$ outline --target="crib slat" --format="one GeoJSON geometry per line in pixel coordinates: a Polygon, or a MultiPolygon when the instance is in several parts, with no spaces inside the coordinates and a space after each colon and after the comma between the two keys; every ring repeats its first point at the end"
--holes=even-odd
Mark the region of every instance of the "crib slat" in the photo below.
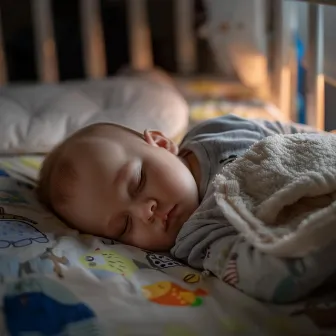
{"type": "Polygon", "coordinates": [[[284,116],[285,119],[295,121],[296,117],[296,109],[297,67],[297,62],[293,43],[294,41],[295,32],[297,29],[297,8],[296,3],[284,0],[274,0],[273,3],[275,16],[274,21],[275,30],[274,35],[275,39],[274,56],[274,62],[273,85],[272,90],[274,93],[276,103],[284,116]]]}
{"type": "Polygon", "coordinates": [[[194,34],[194,0],[175,0],[175,16],[174,18],[176,21],[175,37],[176,41],[176,55],[178,70],[181,74],[186,75],[192,74],[196,69],[196,42],[194,34]]]}
{"type": "Polygon", "coordinates": [[[325,95],[324,72],[324,9],[323,5],[311,4],[309,6],[309,19],[308,23],[309,31],[308,39],[307,80],[307,123],[310,125],[319,129],[324,129],[325,113],[325,95]]]}
{"type": "Polygon", "coordinates": [[[81,29],[83,46],[85,70],[86,76],[90,78],[101,78],[106,76],[106,58],[102,24],[100,8],[100,2],[97,0],[81,0],[80,4],[81,22],[81,29]]]}
{"type": "Polygon", "coordinates": [[[146,8],[147,2],[146,0],[127,0],[127,6],[128,18],[129,32],[130,40],[129,38],[130,50],[132,67],[136,70],[147,70],[153,67],[153,59],[152,52],[151,37],[146,8]]]}
{"type": "Polygon", "coordinates": [[[33,0],[32,3],[33,23],[35,40],[35,48],[38,73],[41,82],[50,83],[58,81],[58,68],[55,44],[53,30],[52,17],[51,4],[51,0],[33,0]]]}
{"type": "Polygon", "coordinates": [[[1,11],[0,14],[0,85],[2,85],[6,83],[7,81],[7,68],[5,54],[4,46],[4,42],[2,28],[1,11]]]}

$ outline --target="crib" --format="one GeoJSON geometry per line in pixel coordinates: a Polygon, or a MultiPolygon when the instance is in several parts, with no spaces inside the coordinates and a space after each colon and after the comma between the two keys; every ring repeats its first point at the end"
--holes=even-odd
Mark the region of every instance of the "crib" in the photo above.
{"type": "MultiPolygon", "coordinates": [[[[248,9],[261,12],[254,15],[253,20],[259,20],[259,24],[252,27],[265,41],[255,41],[255,50],[245,52],[244,59],[235,68],[239,81],[252,88],[254,92],[267,92],[266,99],[276,104],[282,118],[296,120],[296,102],[297,66],[293,46],[293,36],[297,27],[297,1],[277,0],[270,2],[254,0],[248,9]],[[267,21],[274,17],[273,26],[270,31],[264,32],[267,21]],[[261,78],[251,85],[247,80],[247,76],[261,78]],[[255,68],[254,72],[247,71],[244,62],[255,68]],[[244,71],[249,73],[244,77],[244,71]]],[[[306,121],[309,125],[324,129],[323,54],[323,5],[333,5],[333,1],[305,1],[309,7],[309,39],[306,68],[310,70],[306,80],[307,111],[306,121]]],[[[101,79],[107,77],[106,43],[102,23],[100,2],[93,0],[81,0],[79,4],[80,27],[84,67],[84,72],[87,79],[101,79]]],[[[35,50],[35,58],[39,83],[56,83],[60,80],[52,12],[52,1],[34,0],[31,4],[35,50]]],[[[195,20],[195,0],[173,1],[175,53],[178,77],[198,76],[197,33],[194,28],[195,20]]],[[[126,7],[130,66],[136,71],[148,71],[155,66],[154,62],[151,37],[151,29],[148,18],[148,5],[145,0],[128,0],[124,2],[126,7]]],[[[208,26],[212,26],[208,35],[210,44],[217,53],[217,59],[227,56],[216,47],[215,39],[218,39],[218,29],[222,29],[223,34],[234,35],[234,32],[225,32],[226,16],[220,17],[222,27],[213,28],[214,23],[219,25],[218,18],[211,17],[211,9],[225,11],[225,7],[218,1],[212,1],[205,6],[210,16],[208,26]]],[[[5,85],[8,78],[6,63],[6,52],[4,46],[3,33],[0,29],[0,84],[5,85]]],[[[221,80],[229,82],[225,65],[219,63],[219,70],[216,74],[221,80]]],[[[242,16],[232,21],[235,22],[249,18],[242,16]]]]}
{"type": "MultiPolygon", "coordinates": [[[[163,253],[154,253],[118,243],[109,239],[82,234],[69,228],[36,201],[34,188],[40,165],[46,153],[61,140],[82,126],[101,121],[117,122],[141,131],[145,128],[156,128],[179,141],[188,128],[199,121],[228,113],[234,113],[248,118],[261,117],[273,120],[298,120],[297,110],[298,62],[293,36],[296,30],[297,4],[305,2],[308,6],[309,30],[306,87],[306,123],[320,129],[325,129],[324,24],[325,5],[336,5],[333,0],[251,0],[244,3],[249,9],[246,15],[243,11],[229,23],[219,14],[232,1],[214,0],[205,2],[209,23],[200,33],[208,39],[216,65],[212,73],[200,73],[195,22],[194,0],[173,0],[176,72],[169,75],[155,69],[147,4],[146,0],[126,0],[130,69],[108,77],[103,25],[101,15],[101,2],[97,0],[78,0],[85,80],[61,81],[55,41],[51,0],[31,0],[31,7],[35,45],[35,56],[38,73],[38,83],[11,83],[8,71],[4,37],[0,18],[0,294],[1,300],[0,335],[147,335],[315,335],[335,335],[336,294],[286,306],[271,305],[258,302],[220,281],[187,266],[163,253]],[[240,48],[247,35],[252,42],[243,54],[240,48]],[[241,23],[244,18],[251,18],[253,25],[241,23]],[[267,23],[272,22],[271,28],[264,30],[267,23]],[[247,29],[252,35],[240,34],[247,29]],[[227,34],[232,37],[226,45],[227,34]]],[[[231,271],[234,277],[235,266],[233,261],[231,271]]],[[[243,5],[244,0],[234,2],[243,5]]]]}

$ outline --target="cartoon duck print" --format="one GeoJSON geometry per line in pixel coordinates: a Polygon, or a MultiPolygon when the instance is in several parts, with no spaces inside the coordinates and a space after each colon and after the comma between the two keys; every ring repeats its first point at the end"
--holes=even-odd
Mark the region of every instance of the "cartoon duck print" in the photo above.
{"type": "Polygon", "coordinates": [[[7,248],[11,246],[16,247],[22,247],[30,245],[34,242],[41,243],[48,243],[49,241],[45,234],[39,231],[36,227],[37,223],[32,220],[25,217],[5,213],[3,208],[0,207],[0,248],[7,248]]]}
{"type": "Polygon", "coordinates": [[[85,304],[79,301],[76,296],[60,283],[44,277],[39,278],[26,278],[7,285],[3,303],[4,318],[10,335],[16,336],[27,335],[75,335],[79,334],[82,336],[101,335],[94,312],[85,304]]]}
{"type": "Polygon", "coordinates": [[[125,257],[118,253],[113,250],[104,250],[96,249],[95,251],[84,255],[80,258],[80,262],[96,276],[97,278],[102,279],[110,277],[118,274],[123,276],[127,278],[131,277],[134,272],[138,270],[137,266],[132,260],[125,257]]]}
{"type": "Polygon", "coordinates": [[[203,302],[202,297],[207,295],[206,291],[202,289],[197,289],[194,291],[186,289],[178,285],[168,281],[162,281],[150,285],[144,286],[142,288],[143,293],[146,298],[151,301],[158,304],[172,306],[194,306],[192,307],[200,306],[203,302]]]}

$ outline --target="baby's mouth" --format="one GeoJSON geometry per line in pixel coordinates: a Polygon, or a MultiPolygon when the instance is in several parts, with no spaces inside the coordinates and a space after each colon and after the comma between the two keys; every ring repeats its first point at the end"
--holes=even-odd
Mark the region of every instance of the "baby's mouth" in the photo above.
{"type": "Polygon", "coordinates": [[[166,232],[172,224],[175,212],[176,212],[177,205],[174,205],[167,214],[166,217],[166,218],[163,222],[164,224],[164,228],[166,232]]]}

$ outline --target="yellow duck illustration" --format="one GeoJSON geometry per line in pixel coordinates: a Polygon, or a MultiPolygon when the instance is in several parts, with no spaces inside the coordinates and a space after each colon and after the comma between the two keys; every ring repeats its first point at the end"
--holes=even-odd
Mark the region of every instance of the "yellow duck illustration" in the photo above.
{"type": "Polygon", "coordinates": [[[142,287],[145,297],[151,301],[162,305],[177,306],[197,306],[201,305],[203,301],[201,297],[207,295],[206,291],[202,289],[197,289],[193,291],[183,288],[178,285],[168,281],[163,281],[142,287]]]}
{"type": "Polygon", "coordinates": [[[112,250],[104,250],[96,249],[95,251],[84,255],[80,258],[80,262],[95,275],[99,278],[106,278],[112,275],[118,274],[123,276],[127,278],[131,277],[132,275],[138,268],[132,260],[125,257],[112,250]]]}

